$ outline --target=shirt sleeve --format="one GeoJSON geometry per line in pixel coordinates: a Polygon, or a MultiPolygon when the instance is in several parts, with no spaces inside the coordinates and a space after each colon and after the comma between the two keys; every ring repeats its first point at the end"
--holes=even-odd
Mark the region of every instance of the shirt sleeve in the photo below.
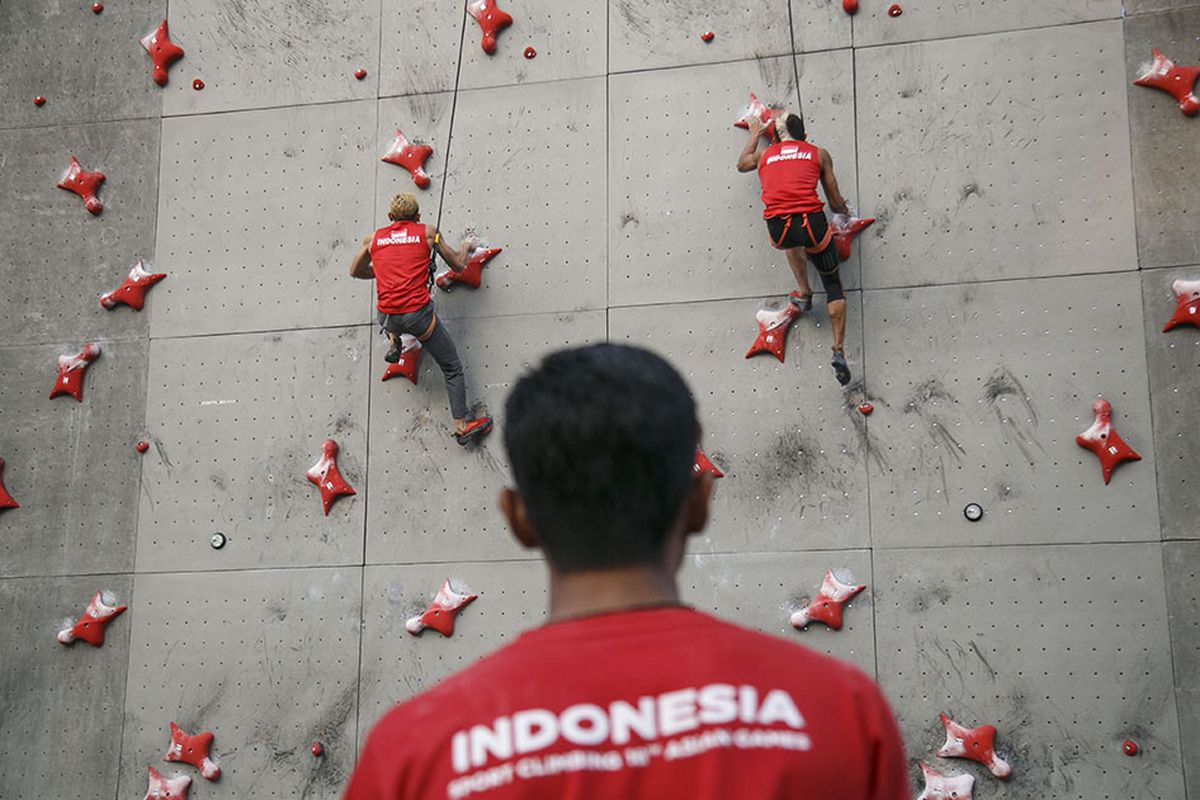
{"type": "Polygon", "coordinates": [[[342,800],[401,800],[399,764],[404,760],[395,757],[395,747],[389,748],[392,752],[391,758],[387,756],[378,725],[369,736],[350,778],[342,800]]]}
{"type": "Polygon", "coordinates": [[[864,675],[860,678],[863,684],[862,692],[864,728],[871,751],[869,779],[868,800],[910,800],[911,796],[907,771],[907,765],[903,742],[890,708],[875,682],[864,675]]]}

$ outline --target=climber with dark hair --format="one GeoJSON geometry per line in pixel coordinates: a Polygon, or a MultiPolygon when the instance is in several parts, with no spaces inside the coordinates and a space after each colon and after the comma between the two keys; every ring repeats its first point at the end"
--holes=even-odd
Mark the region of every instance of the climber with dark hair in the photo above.
{"type": "Polygon", "coordinates": [[[844,352],[846,303],[839,273],[840,264],[829,223],[823,210],[824,204],[817,192],[817,183],[821,183],[833,211],[842,215],[849,212],[846,202],[840,193],[831,157],[826,150],[808,143],[804,123],[800,115],[780,114],[773,122],[775,141],[759,153],[759,141],[766,127],[757,117],[749,121],[749,139],[737,162],[739,172],[759,171],[765,217],[772,246],[784,251],[800,291],[790,292],[789,299],[804,311],[811,310],[813,291],[808,281],[805,254],[815,267],[823,284],[833,335],[832,367],[841,386],[849,383],[851,376],[844,352]]]}
{"type": "MultiPolygon", "coordinates": [[[[640,348],[604,343],[552,353],[516,383],[505,404],[504,441],[515,485],[500,492],[499,507],[519,545],[542,553],[548,573],[548,618],[544,624],[508,639],[505,646],[387,712],[369,733],[343,800],[666,798],[764,800],[835,797],[841,800],[909,800],[907,761],[890,709],[874,682],[860,671],[806,647],[717,619],[683,604],[677,582],[688,539],[706,528],[713,475],[693,468],[699,432],[696,404],[682,376],[662,358],[640,348]]],[[[515,612],[493,605],[494,618],[515,612]]],[[[487,624],[474,616],[460,624],[487,624]]]]}
{"type": "Polygon", "coordinates": [[[391,346],[384,359],[394,364],[401,358],[401,334],[408,334],[415,337],[441,368],[446,382],[457,441],[463,445],[483,437],[492,429],[491,417],[469,418],[464,372],[455,345],[443,322],[436,315],[430,292],[431,259],[435,248],[453,271],[462,272],[477,241],[470,237],[464,238],[457,250],[450,248],[443,240],[436,226],[421,223],[418,200],[412,193],[400,193],[391,200],[388,214],[391,224],[366,237],[350,264],[350,275],[355,278],[375,280],[380,325],[390,338],[391,346]]]}

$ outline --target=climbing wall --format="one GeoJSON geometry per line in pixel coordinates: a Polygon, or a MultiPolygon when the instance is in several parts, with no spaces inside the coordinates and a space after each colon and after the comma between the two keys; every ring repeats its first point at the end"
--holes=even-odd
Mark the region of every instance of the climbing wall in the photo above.
{"type": "Polygon", "coordinates": [[[609,340],[653,347],[683,371],[698,400],[706,453],[719,470],[709,529],[690,541],[679,587],[695,607],[849,661],[881,682],[905,737],[914,796],[923,788],[919,763],[976,779],[975,798],[1200,798],[1199,524],[1200,275],[1198,125],[1169,93],[1134,84],[1160,51],[1181,67],[1200,64],[1200,4],[1186,0],[862,1],[852,17],[838,0],[700,4],[671,0],[500,0],[514,19],[489,54],[463,0],[229,0],[0,3],[0,273],[9,303],[0,332],[0,604],[8,618],[0,639],[0,798],[143,797],[149,768],[192,779],[192,798],[338,798],[370,727],[392,706],[545,620],[545,567],[506,534],[495,496],[510,480],[502,442],[504,398],[521,372],[558,347],[609,340]],[[811,140],[830,150],[844,197],[861,216],[874,218],[843,265],[852,383],[841,388],[829,366],[830,325],[819,280],[814,311],[775,333],[782,357],[745,355],[759,333],[756,313],[781,311],[794,281],[765,235],[757,180],[734,169],[748,134],[733,127],[751,96],[804,114],[811,140]],[[458,343],[475,411],[497,416],[497,432],[473,450],[453,441],[442,374],[426,355],[411,380],[386,376],[371,287],[347,276],[350,259],[398,191],[413,191],[453,247],[469,231],[500,251],[483,270],[481,288],[435,289],[439,312],[458,343]],[[941,713],[968,727],[992,724],[1013,777],[1002,782],[977,763],[935,756],[945,739],[941,713]],[[164,758],[175,722],[187,736],[211,732],[220,778],[164,758]],[[108,621],[103,646],[58,641],[95,596],[128,609],[108,621]],[[168,277],[146,291],[144,309],[99,306],[138,262],[168,277]],[[98,216],[57,185],[73,158],[103,175],[98,216]],[[140,39],[165,21],[183,55],[158,86],[140,39]],[[802,617],[837,581],[857,588],[838,630],[802,617]],[[50,397],[60,362],[95,342],[80,398],[50,397]],[[411,629],[440,592],[462,604],[451,635],[411,629]],[[382,160],[400,134],[428,152],[424,190],[406,168],[382,160]],[[334,478],[307,479],[331,439],[348,490],[324,506],[334,478]],[[1099,399],[1111,405],[1111,428],[1095,428],[1094,453],[1077,445],[1099,399]],[[1101,473],[1118,436],[1141,458],[1101,473]]]}

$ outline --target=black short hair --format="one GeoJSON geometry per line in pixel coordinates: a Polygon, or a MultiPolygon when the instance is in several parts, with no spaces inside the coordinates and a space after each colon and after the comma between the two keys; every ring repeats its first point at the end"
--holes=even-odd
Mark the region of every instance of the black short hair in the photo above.
{"type": "Polygon", "coordinates": [[[799,141],[806,141],[806,133],[804,121],[799,115],[793,113],[786,116],[785,123],[790,136],[799,141]]]}
{"type": "Polygon", "coordinates": [[[519,380],[505,401],[504,440],[517,488],[548,561],[561,572],[655,564],[661,559],[664,542],[683,505],[692,479],[698,428],[694,398],[680,374],[663,358],[642,348],[605,343],[554,352],[519,380]]]}

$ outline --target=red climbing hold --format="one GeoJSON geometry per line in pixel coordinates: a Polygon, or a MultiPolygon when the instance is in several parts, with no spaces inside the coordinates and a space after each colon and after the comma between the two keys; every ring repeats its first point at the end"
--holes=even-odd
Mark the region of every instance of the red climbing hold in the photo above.
{"type": "Polygon", "coordinates": [[[512,16],[496,7],[496,0],[472,0],[467,7],[467,11],[478,23],[482,30],[481,46],[484,52],[490,55],[495,51],[497,34],[512,23],[512,16]]]}
{"type": "Polygon", "coordinates": [[[1139,752],[1139,747],[1137,743],[1130,739],[1125,739],[1122,745],[1122,750],[1124,754],[1131,757],[1136,756],[1139,752]]]}
{"type": "Polygon", "coordinates": [[[423,614],[410,618],[406,623],[406,628],[410,634],[416,635],[427,628],[433,629],[448,638],[454,631],[456,615],[465,607],[478,597],[474,594],[459,594],[452,589],[448,577],[439,589],[432,603],[423,614]]]}
{"type": "Polygon", "coordinates": [[[125,280],[120,287],[112,292],[102,295],[99,301],[103,308],[111,310],[119,304],[127,305],[136,311],[140,311],[144,306],[146,292],[154,285],[166,277],[166,273],[150,273],[144,267],[144,261],[139,259],[133,266],[125,280]]]}
{"type": "Polygon", "coordinates": [[[84,201],[85,207],[92,215],[98,215],[103,211],[103,206],[97,195],[100,185],[106,180],[106,176],[100,172],[87,171],[82,168],[75,156],[72,156],[70,165],[56,187],[77,193],[84,201]]]}
{"type": "Polygon", "coordinates": [[[763,104],[754,93],[751,93],[748,106],[744,108],[735,121],[733,126],[745,129],[749,129],[749,119],[758,118],[766,127],[763,132],[764,136],[770,139],[774,136],[774,127],[771,123],[782,113],[782,109],[769,107],[763,104]]]}
{"type": "Polygon", "coordinates": [[[152,767],[148,767],[149,775],[148,791],[143,800],[187,800],[189,788],[192,780],[190,776],[180,776],[170,779],[166,779],[152,767]]]}
{"type": "Polygon", "coordinates": [[[401,334],[401,352],[399,361],[388,365],[380,381],[386,381],[393,377],[402,376],[408,379],[415,385],[417,384],[419,365],[423,351],[423,347],[417,338],[409,334],[401,334]]]}
{"type": "Polygon", "coordinates": [[[887,13],[892,17],[898,17],[903,14],[903,10],[899,4],[894,4],[890,6],[887,13]]]}
{"type": "Polygon", "coordinates": [[[47,101],[45,97],[38,95],[33,100],[33,104],[38,107],[41,107],[45,105],[47,101]]]}
{"type": "Polygon", "coordinates": [[[537,56],[537,52],[535,48],[531,46],[527,46],[524,51],[523,54],[526,59],[532,59],[537,56]]]}
{"type": "Polygon", "coordinates": [[[1104,481],[1106,485],[1110,482],[1111,475],[1116,466],[1126,460],[1137,461],[1142,459],[1130,446],[1125,443],[1113,428],[1111,420],[1112,412],[1111,404],[1106,399],[1099,399],[1092,405],[1095,418],[1093,424],[1085,431],[1076,437],[1076,442],[1080,447],[1090,450],[1100,459],[1104,481]]]}
{"type": "Polygon", "coordinates": [[[213,781],[220,777],[221,771],[218,765],[208,755],[214,739],[214,733],[204,732],[194,735],[187,735],[175,722],[170,722],[171,743],[164,757],[164,761],[187,763],[197,768],[206,779],[213,781]]]}
{"type": "Polygon", "coordinates": [[[147,452],[149,448],[149,443],[145,441],[140,441],[135,444],[135,449],[139,454],[143,454],[147,452]]]}
{"type": "Polygon", "coordinates": [[[326,439],[323,444],[322,458],[306,472],[307,479],[319,488],[321,494],[325,516],[328,514],[333,503],[338,496],[356,494],[355,490],[343,479],[337,465],[338,445],[333,439],[326,439]]]}
{"type": "Polygon", "coordinates": [[[873,404],[869,403],[863,403],[858,406],[858,410],[861,414],[865,416],[869,416],[874,410],[873,404]]]}
{"type": "Polygon", "coordinates": [[[69,394],[78,401],[82,402],[83,381],[89,364],[101,354],[101,347],[97,344],[89,341],[80,352],[74,355],[62,355],[58,357],[58,374],[49,396],[52,399],[61,394],[69,394]]]}
{"type": "Polygon", "coordinates": [[[797,304],[789,302],[783,309],[773,311],[768,309],[761,309],[755,314],[760,333],[744,357],[749,358],[760,353],[770,352],[781,362],[785,360],[784,351],[786,336],[792,322],[803,313],[797,304]]]}
{"type": "Polygon", "coordinates": [[[431,180],[424,168],[424,163],[432,155],[432,148],[428,145],[410,143],[401,130],[397,129],[395,138],[392,144],[382,157],[381,160],[403,167],[411,173],[415,184],[420,188],[424,189],[429,187],[431,180]]]}
{"type": "Polygon", "coordinates": [[[102,646],[105,639],[105,630],[108,623],[127,609],[124,605],[118,606],[114,597],[107,592],[98,591],[92,598],[82,616],[71,626],[63,629],[57,635],[57,640],[64,645],[69,644],[76,640],[82,640],[96,647],[102,646]]]}
{"type": "Polygon", "coordinates": [[[435,282],[437,286],[445,291],[450,291],[457,282],[472,288],[479,288],[481,284],[482,270],[492,258],[501,252],[503,248],[490,248],[478,245],[473,251],[466,265],[462,271],[457,273],[451,270],[444,271],[438,275],[435,282]]]}
{"type": "Polygon", "coordinates": [[[857,13],[859,7],[858,0],[843,0],[842,4],[844,12],[850,15],[853,15],[857,13]]]}
{"type": "Polygon", "coordinates": [[[197,91],[203,90],[205,88],[205,84],[203,80],[197,78],[193,80],[192,85],[193,89],[197,91]]]}
{"type": "Polygon", "coordinates": [[[1182,112],[1189,116],[1195,115],[1200,109],[1200,100],[1194,92],[1194,88],[1197,78],[1200,74],[1200,67],[1192,66],[1179,66],[1163,55],[1159,49],[1152,48],[1153,61],[1133,83],[1137,85],[1159,89],[1169,94],[1177,101],[1182,112]]]}
{"type": "Polygon", "coordinates": [[[316,757],[321,757],[324,753],[324,749],[322,743],[317,741],[312,744],[310,749],[313,756],[316,757]]]}
{"type": "Polygon", "coordinates": [[[833,630],[840,630],[842,626],[844,605],[865,589],[866,585],[856,585],[843,583],[836,578],[831,570],[827,570],[818,595],[804,608],[793,613],[790,618],[791,625],[798,629],[804,629],[810,622],[817,621],[824,623],[833,630]]]}
{"type": "Polygon", "coordinates": [[[870,226],[876,220],[872,218],[862,218],[841,214],[835,214],[832,219],[833,227],[833,237],[837,250],[839,260],[843,262],[848,260],[851,255],[853,241],[861,231],[870,226]]]}
{"type": "Polygon", "coordinates": [[[711,31],[706,31],[699,36],[705,43],[710,43],[714,40],[715,36],[715,32],[711,31]]]}
{"type": "Polygon", "coordinates": [[[954,776],[944,776],[921,762],[920,766],[924,777],[925,787],[916,800],[972,800],[973,796],[974,777],[969,774],[965,774],[954,776]]]}
{"type": "Polygon", "coordinates": [[[1189,324],[1200,328],[1200,280],[1187,280],[1177,279],[1170,285],[1176,298],[1177,306],[1173,315],[1163,328],[1163,332],[1167,332],[1180,325],[1189,324]]]}
{"type": "Polygon", "coordinates": [[[697,446],[695,454],[693,471],[695,475],[704,472],[709,472],[716,478],[723,478],[724,474],[707,456],[701,447],[697,446]]]}
{"type": "Polygon", "coordinates": [[[165,86],[168,82],[168,69],[176,61],[183,57],[184,51],[170,40],[167,21],[163,20],[159,26],[140,40],[142,45],[148,51],[153,63],[153,69],[152,73],[154,82],[160,86],[165,86]]]}
{"type": "Polygon", "coordinates": [[[91,9],[94,14],[98,14],[102,13],[104,9],[104,4],[97,2],[92,5],[91,9]]]}
{"type": "Polygon", "coordinates": [[[367,69],[360,68],[355,71],[354,75],[356,79],[361,80],[365,79],[368,74],[367,69]]]}
{"type": "Polygon", "coordinates": [[[7,490],[3,481],[3,474],[5,463],[4,459],[0,457],[0,509],[15,508],[20,508],[19,504],[11,495],[7,490]]]}
{"type": "Polygon", "coordinates": [[[940,757],[955,757],[973,760],[986,766],[996,778],[1006,779],[1012,774],[1011,766],[994,753],[994,740],[997,730],[993,725],[984,725],[970,729],[964,727],[956,723],[943,713],[939,716],[946,730],[946,741],[936,755],[940,757]]]}

